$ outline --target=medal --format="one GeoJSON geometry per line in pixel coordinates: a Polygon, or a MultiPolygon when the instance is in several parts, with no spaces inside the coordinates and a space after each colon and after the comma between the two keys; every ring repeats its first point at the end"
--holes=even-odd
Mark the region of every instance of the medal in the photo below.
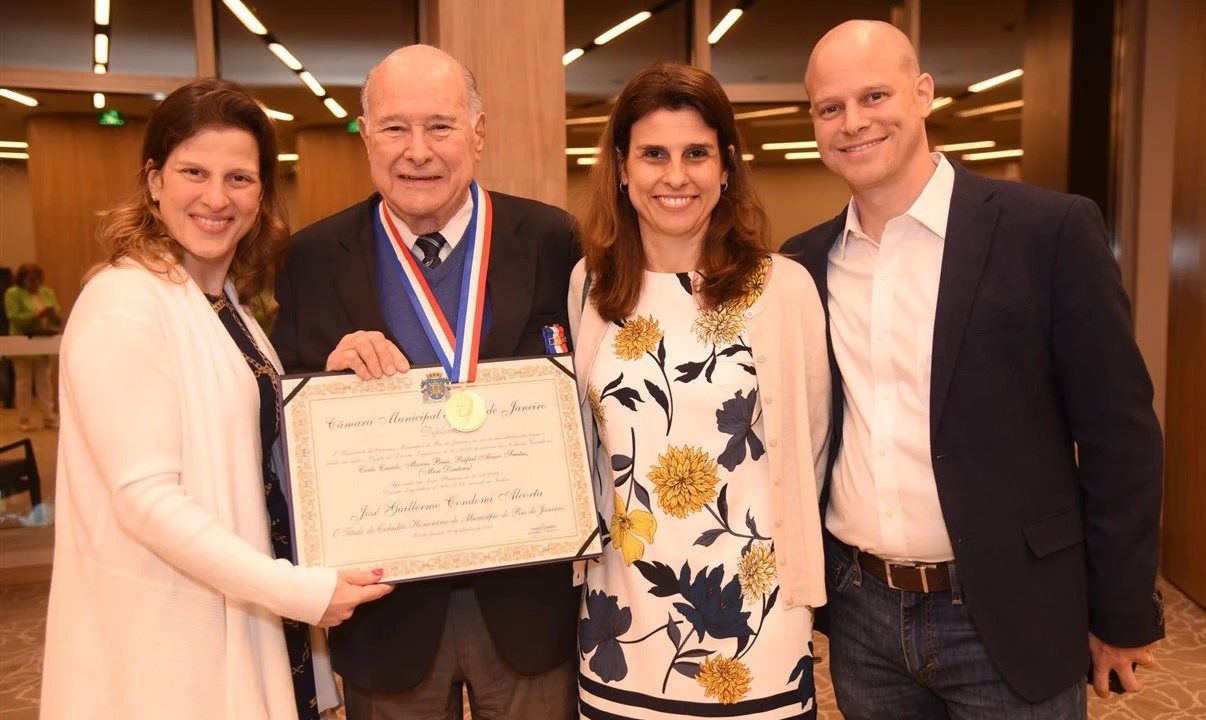
{"type": "MultiPolygon", "coordinates": [[[[453,386],[453,393],[445,403],[444,413],[450,424],[459,431],[469,432],[481,426],[485,418],[484,401],[476,393],[456,387],[475,381],[482,321],[484,312],[492,223],[492,204],[489,196],[474,180],[469,187],[473,207],[465,239],[467,253],[460,288],[460,306],[454,331],[438,303],[412,253],[406,249],[383,200],[378,206],[378,219],[393,244],[405,291],[422,327],[453,386]]],[[[434,383],[424,385],[425,398],[431,401],[443,394],[434,383]]]]}
{"type": "Polygon", "coordinates": [[[484,400],[477,393],[467,390],[462,390],[456,393],[444,404],[444,415],[451,427],[460,432],[473,432],[482,426],[486,416],[484,400]]]}

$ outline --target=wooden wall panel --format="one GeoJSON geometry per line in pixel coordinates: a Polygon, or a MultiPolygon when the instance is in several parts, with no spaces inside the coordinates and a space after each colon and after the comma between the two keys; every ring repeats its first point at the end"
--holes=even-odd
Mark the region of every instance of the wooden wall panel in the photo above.
{"type": "Polygon", "coordinates": [[[375,191],[370,176],[364,144],[358,134],[347,132],[344,128],[318,127],[298,130],[296,140],[299,159],[296,165],[297,208],[296,215],[289,218],[291,228],[295,231],[364,199],[375,191]]]}
{"type": "Polygon", "coordinates": [[[1202,605],[1206,607],[1206,385],[1202,380],[1203,359],[1206,355],[1206,201],[1206,124],[1202,119],[1206,114],[1206,58],[1201,39],[1206,36],[1206,4],[1196,0],[1181,0],[1176,146],[1178,150],[1174,164],[1172,256],[1170,266],[1166,427],[1166,492],[1164,516],[1163,570],[1167,578],[1202,605]]]}
{"type": "Polygon", "coordinates": [[[434,21],[438,27],[430,40],[468,66],[476,74],[487,118],[485,151],[476,175],[485,188],[536,199],[565,208],[566,184],[565,76],[561,58],[564,51],[563,0],[509,0],[505,2],[482,2],[478,0],[439,0],[434,21]]]}
{"type": "Polygon", "coordinates": [[[82,275],[103,256],[95,237],[98,213],[112,207],[136,189],[141,145],[145,123],[131,120],[119,127],[99,127],[94,115],[84,115],[32,115],[26,122],[26,137],[31,147],[28,165],[29,185],[37,261],[45,270],[47,284],[55,290],[65,311],[69,310],[78,294],[82,275]]]}
{"type": "Polygon", "coordinates": [[[1024,102],[1022,123],[1023,179],[1029,183],[1057,191],[1066,191],[1068,178],[1070,103],[1071,88],[1073,0],[1028,0],[1026,4],[1026,22],[1023,61],[1023,98],[1024,102]]]}

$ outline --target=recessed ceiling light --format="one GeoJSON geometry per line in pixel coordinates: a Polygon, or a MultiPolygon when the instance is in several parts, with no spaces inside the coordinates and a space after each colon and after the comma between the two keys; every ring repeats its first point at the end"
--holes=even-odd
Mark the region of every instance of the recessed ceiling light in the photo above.
{"type": "Polygon", "coordinates": [[[37,100],[27,95],[4,88],[0,88],[0,96],[30,107],[35,107],[39,104],[37,100]]]}
{"type": "Polygon", "coordinates": [[[1023,76],[1023,69],[1016,69],[968,86],[968,92],[977,93],[1002,84],[1023,76]]]}
{"type": "Polygon", "coordinates": [[[962,155],[961,159],[965,161],[978,161],[1019,157],[1023,156],[1023,149],[1009,149],[1004,150],[976,153],[970,153],[962,155]]]}
{"type": "Polygon", "coordinates": [[[309,71],[303,71],[297,74],[298,76],[314,94],[320,97],[324,96],[326,93],[325,89],[314,77],[309,71]]]}
{"type": "Polygon", "coordinates": [[[801,107],[797,105],[782,107],[734,114],[735,120],[741,120],[795,114],[801,111],[801,107]]]}
{"type": "Polygon", "coordinates": [[[956,116],[964,118],[980,116],[999,112],[1021,108],[1024,104],[1023,100],[1004,102],[956,112],[956,116]]]}
{"type": "Polygon", "coordinates": [[[302,69],[303,65],[282,44],[273,42],[267,45],[270,51],[287,67],[291,70],[297,71],[302,69]]]}
{"type": "Polygon", "coordinates": [[[345,118],[348,114],[344,108],[333,98],[328,97],[323,100],[324,104],[328,109],[336,118],[341,119],[345,118]]]}
{"type": "Polygon", "coordinates": [[[934,146],[934,150],[940,152],[952,152],[966,150],[975,150],[996,147],[995,141],[974,141],[948,144],[934,146]]]}
{"type": "Polygon", "coordinates": [[[223,0],[223,2],[247,29],[254,34],[259,35],[267,35],[267,30],[265,27],[251,11],[239,0],[223,0]]]}
{"type": "Polygon", "coordinates": [[[615,26],[596,37],[593,42],[597,45],[603,45],[612,40],[653,16],[650,11],[642,11],[615,26]]]}
{"type": "Polygon", "coordinates": [[[817,147],[817,141],[794,141],[792,142],[777,142],[763,143],[760,149],[767,150],[798,150],[813,149],[817,147]]]}
{"type": "Polygon", "coordinates": [[[709,44],[716,44],[740,18],[743,14],[743,10],[737,8],[733,8],[727,13],[708,35],[707,40],[709,44]]]}

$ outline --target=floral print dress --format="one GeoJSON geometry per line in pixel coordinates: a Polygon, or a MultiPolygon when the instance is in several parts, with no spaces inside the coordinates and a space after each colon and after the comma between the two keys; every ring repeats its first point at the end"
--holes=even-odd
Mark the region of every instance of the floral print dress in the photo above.
{"type": "Polygon", "coordinates": [[[769,258],[747,284],[744,296],[712,310],[701,310],[692,290],[695,274],[646,272],[640,300],[631,318],[608,328],[588,377],[588,397],[598,437],[597,466],[603,490],[598,500],[605,535],[602,561],[589,565],[579,628],[581,718],[663,719],[689,717],[733,717],[772,720],[815,717],[811,648],[811,613],[807,607],[789,608],[779,602],[771,517],[771,486],[752,351],[743,336],[746,313],[761,293],[770,264],[769,258]]]}

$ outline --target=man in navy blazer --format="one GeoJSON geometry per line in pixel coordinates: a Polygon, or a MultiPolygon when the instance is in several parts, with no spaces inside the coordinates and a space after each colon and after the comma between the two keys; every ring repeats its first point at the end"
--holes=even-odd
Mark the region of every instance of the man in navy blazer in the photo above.
{"type": "MultiPolygon", "coordinates": [[[[394,52],[369,73],[362,96],[364,115],[359,121],[377,194],[300,231],[293,238],[275,291],[281,308],[271,339],[287,372],[352,369],[363,377],[391,374],[412,364],[436,363],[438,356],[404,292],[401,254],[411,252],[442,311],[455,319],[471,231],[476,206],[471,185],[485,139],[485,117],[473,75],[453,58],[432,46],[412,45],[394,52]]],[[[467,684],[473,717],[511,720],[576,718],[576,626],[579,595],[569,562],[402,583],[385,599],[364,605],[329,636],[334,669],[343,677],[348,720],[381,720],[385,718],[461,718],[463,689],[467,684]]],[[[486,191],[493,209],[480,354],[482,360],[546,354],[545,327],[569,327],[566,300],[570,273],[579,256],[568,213],[537,201],[486,191]]]]}
{"type": "Polygon", "coordinates": [[[921,71],[907,37],[886,23],[851,21],[831,30],[814,48],[805,77],[821,160],[849,184],[854,198],[840,216],[789,240],[782,249],[808,267],[827,306],[834,388],[834,441],[825,493],[828,611],[833,679],[839,707],[848,718],[1084,718],[1086,671],[1098,695],[1106,696],[1110,672],[1131,692],[1142,688],[1132,666],[1152,663],[1151,647],[1163,635],[1162,604],[1156,588],[1163,441],[1151,406],[1152,386],[1130,329],[1129,308],[1099,210],[1087,199],[979,177],[929,151],[925,125],[933,97],[933,79],[921,71]]]}

